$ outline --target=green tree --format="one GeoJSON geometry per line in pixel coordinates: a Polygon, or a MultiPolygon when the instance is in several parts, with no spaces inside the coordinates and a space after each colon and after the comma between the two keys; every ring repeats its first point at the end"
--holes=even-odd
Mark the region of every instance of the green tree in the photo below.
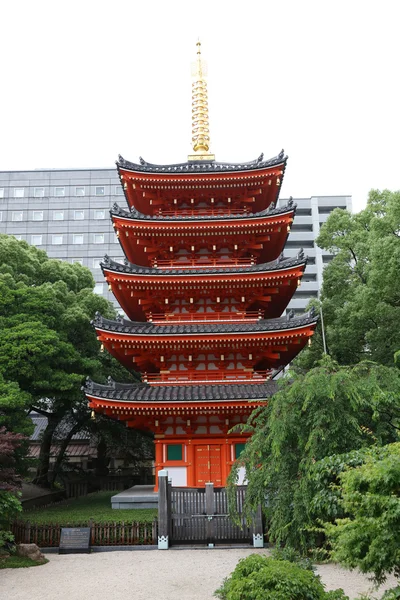
{"type": "Polygon", "coordinates": [[[365,453],[362,457],[362,464],[345,470],[340,476],[341,484],[340,488],[342,509],[349,517],[336,520],[335,524],[330,523],[326,524],[326,531],[333,550],[332,555],[334,559],[352,568],[358,567],[364,573],[373,573],[377,583],[383,583],[388,573],[394,573],[399,579],[400,573],[400,443],[399,442],[365,453]]]}
{"type": "Polygon", "coordinates": [[[280,390],[270,400],[266,407],[256,410],[249,423],[254,432],[230,474],[230,489],[232,494],[238,470],[241,466],[245,466],[248,483],[246,498],[246,509],[249,514],[260,503],[264,506],[270,539],[279,544],[286,544],[305,551],[315,542],[314,526],[317,515],[312,510],[312,501],[315,491],[310,473],[315,463],[327,456],[338,454],[375,443],[377,437],[383,443],[397,439],[397,417],[393,417],[393,422],[383,423],[380,417],[381,406],[388,410],[389,396],[398,411],[400,395],[400,374],[397,369],[384,368],[372,363],[365,363],[351,367],[341,367],[326,355],[320,365],[303,374],[290,374],[281,384],[280,390]]]}
{"type": "Polygon", "coordinates": [[[393,366],[395,353],[399,348],[400,322],[400,280],[399,276],[400,258],[400,192],[371,190],[366,209],[357,214],[351,214],[344,210],[335,209],[329,217],[316,241],[319,246],[334,253],[335,257],[324,271],[324,279],[321,297],[329,352],[340,364],[354,364],[367,358],[384,365],[393,366]]]}
{"type": "MultiPolygon", "coordinates": [[[[99,352],[100,347],[90,321],[98,310],[106,316],[115,317],[115,311],[111,304],[103,298],[93,293],[94,282],[91,273],[80,265],[49,259],[46,253],[6,235],[0,235],[0,372],[9,396],[3,396],[4,411],[0,402],[0,416],[8,413],[8,408],[19,403],[15,397],[18,387],[21,391],[19,410],[25,407],[38,412],[48,418],[48,424],[42,438],[36,482],[42,485],[51,485],[48,476],[51,447],[57,428],[63,420],[71,423],[69,438],[88,422],[89,415],[86,399],[81,388],[86,375],[103,382],[108,368],[112,365],[112,370],[120,370],[125,378],[130,376],[125,370],[113,363],[113,359],[99,352]]],[[[66,438],[60,448],[61,453],[66,449],[66,438]]]]}

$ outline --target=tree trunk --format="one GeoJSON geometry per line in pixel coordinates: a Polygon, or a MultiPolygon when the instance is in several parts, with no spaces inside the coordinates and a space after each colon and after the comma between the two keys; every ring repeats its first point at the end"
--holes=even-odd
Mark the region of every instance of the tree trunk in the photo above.
{"type": "Polygon", "coordinates": [[[109,471],[108,466],[107,449],[107,445],[103,438],[101,438],[97,446],[97,454],[95,474],[98,476],[107,475],[109,471]]]}
{"type": "Polygon", "coordinates": [[[48,478],[51,486],[53,486],[56,478],[60,470],[61,465],[67,448],[73,436],[81,429],[83,425],[83,421],[78,421],[71,429],[58,447],[58,452],[51,474],[50,472],[48,478]]]}
{"type": "Polygon", "coordinates": [[[50,487],[50,484],[48,476],[49,472],[51,450],[52,442],[54,433],[60,421],[60,419],[54,415],[47,414],[48,422],[46,429],[45,429],[41,443],[37,469],[35,479],[34,477],[33,483],[44,487],[50,487]]]}

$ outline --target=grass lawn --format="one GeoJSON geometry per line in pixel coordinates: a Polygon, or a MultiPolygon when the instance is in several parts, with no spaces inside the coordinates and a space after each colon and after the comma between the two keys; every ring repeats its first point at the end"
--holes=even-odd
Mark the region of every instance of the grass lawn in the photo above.
{"type": "Polygon", "coordinates": [[[9,556],[4,556],[0,557],[0,569],[11,568],[23,568],[39,566],[44,564],[48,562],[47,558],[42,562],[37,562],[25,557],[20,557],[11,555],[9,556]]]}
{"type": "Polygon", "coordinates": [[[24,511],[19,516],[19,520],[29,521],[38,525],[45,524],[54,524],[76,526],[84,526],[91,518],[95,523],[122,522],[152,522],[157,515],[157,509],[135,509],[117,510],[111,508],[111,498],[117,492],[98,492],[76,499],[72,499],[46,507],[41,507],[24,511]]]}

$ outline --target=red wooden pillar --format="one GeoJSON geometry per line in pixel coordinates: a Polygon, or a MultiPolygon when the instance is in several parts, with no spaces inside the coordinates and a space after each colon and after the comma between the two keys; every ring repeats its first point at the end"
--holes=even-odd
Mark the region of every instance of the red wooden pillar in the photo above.
{"type": "Polygon", "coordinates": [[[192,440],[188,440],[186,448],[187,456],[186,454],[187,466],[187,487],[195,487],[195,466],[194,462],[195,460],[194,451],[194,447],[192,443],[191,444],[192,440]]]}
{"type": "Polygon", "coordinates": [[[155,486],[154,491],[158,491],[158,472],[164,468],[163,465],[163,444],[162,440],[155,440],[155,486]]]}

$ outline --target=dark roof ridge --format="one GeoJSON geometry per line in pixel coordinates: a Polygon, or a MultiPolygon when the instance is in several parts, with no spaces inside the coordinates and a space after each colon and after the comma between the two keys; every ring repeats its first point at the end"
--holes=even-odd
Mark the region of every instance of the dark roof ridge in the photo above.
{"type": "Polygon", "coordinates": [[[158,325],[148,322],[145,323],[132,321],[119,317],[115,320],[108,319],[103,317],[97,312],[94,320],[90,323],[100,329],[128,334],[145,335],[175,335],[188,334],[193,335],[197,334],[240,333],[253,333],[295,328],[316,323],[319,319],[313,306],[308,312],[300,315],[294,315],[293,311],[289,311],[286,316],[277,318],[267,319],[261,319],[255,322],[229,323],[205,323],[170,325],[158,325]]]}
{"type": "Polygon", "coordinates": [[[266,209],[257,213],[254,213],[246,215],[228,215],[214,215],[184,216],[168,216],[146,215],[138,211],[134,208],[127,210],[120,207],[118,203],[114,203],[110,210],[110,214],[125,218],[164,222],[162,221],[184,221],[188,222],[193,221],[209,221],[234,220],[255,219],[260,217],[278,215],[293,211],[295,213],[297,206],[291,197],[285,206],[276,208],[274,202],[266,209]]]}
{"type": "Polygon", "coordinates": [[[128,384],[121,384],[111,380],[108,385],[99,384],[88,378],[83,389],[87,395],[105,398],[109,400],[146,402],[190,400],[194,401],[243,400],[249,401],[254,400],[263,400],[273,395],[278,390],[276,381],[269,380],[265,382],[255,383],[239,383],[203,385],[176,385],[152,386],[146,383],[128,384]]]}
{"type": "Polygon", "coordinates": [[[275,260],[265,263],[243,266],[235,266],[200,268],[181,268],[177,267],[168,269],[163,269],[140,266],[132,263],[125,259],[124,263],[120,263],[112,259],[106,254],[104,260],[100,263],[103,270],[106,269],[117,271],[121,273],[151,275],[179,275],[183,274],[192,275],[215,274],[247,273],[279,270],[307,263],[308,258],[302,250],[294,257],[285,257],[282,255],[275,260]]]}
{"type": "Polygon", "coordinates": [[[171,174],[180,173],[218,172],[255,170],[286,163],[288,156],[282,151],[276,156],[264,161],[264,155],[263,153],[255,160],[238,163],[210,161],[192,161],[167,165],[159,165],[150,163],[139,157],[139,164],[128,161],[119,155],[116,163],[117,167],[140,172],[159,173],[171,174]]]}

